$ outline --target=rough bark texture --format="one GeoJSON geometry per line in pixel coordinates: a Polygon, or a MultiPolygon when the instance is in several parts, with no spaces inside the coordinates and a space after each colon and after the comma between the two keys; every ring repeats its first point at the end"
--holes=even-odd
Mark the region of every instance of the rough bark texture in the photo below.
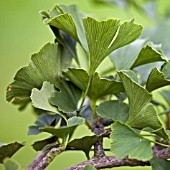
{"type": "MultiPolygon", "coordinates": [[[[145,162],[136,160],[128,159],[127,157],[123,159],[118,159],[113,156],[102,156],[104,157],[97,158],[95,157],[91,159],[76,165],[68,168],[65,170],[80,170],[84,168],[87,164],[91,164],[92,165],[97,169],[111,168],[115,167],[126,166],[150,166],[150,162],[148,161],[145,162]]],[[[170,158],[170,148],[166,148],[158,151],[158,150],[154,148],[153,151],[153,155],[156,157],[166,159],[170,158]]]]}

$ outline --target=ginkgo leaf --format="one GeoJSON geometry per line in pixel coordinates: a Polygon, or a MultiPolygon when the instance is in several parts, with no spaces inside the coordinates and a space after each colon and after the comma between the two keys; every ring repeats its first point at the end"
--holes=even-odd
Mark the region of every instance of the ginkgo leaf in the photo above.
{"type": "Polygon", "coordinates": [[[64,72],[63,74],[74,84],[82,90],[85,91],[86,89],[89,78],[89,77],[88,73],[84,70],[82,69],[72,68],[68,68],[68,71],[64,72]]]}
{"type": "Polygon", "coordinates": [[[40,128],[48,126],[55,126],[57,124],[61,117],[59,117],[61,116],[57,114],[55,115],[51,115],[44,113],[46,114],[41,114],[34,123],[36,125],[29,126],[28,136],[29,135],[36,135],[42,132],[40,128]]]}
{"type": "Polygon", "coordinates": [[[53,146],[57,144],[57,137],[56,136],[52,136],[48,138],[46,138],[46,139],[34,142],[34,144],[32,144],[32,147],[37,151],[39,151],[45,148],[46,147],[51,146],[49,145],[53,145],[53,146]]]}
{"type": "Polygon", "coordinates": [[[160,61],[166,61],[166,59],[162,57],[164,56],[158,51],[151,46],[147,45],[148,46],[143,47],[138,56],[138,57],[133,64],[131,68],[133,68],[141,65],[150,63],[160,61]]]}
{"type": "Polygon", "coordinates": [[[118,121],[123,122],[123,123],[127,121],[129,113],[129,108],[127,104],[125,103],[123,103],[119,101],[108,100],[110,101],[106,101],[102,103],[98,106],[96,111],[98,115],[102,117],[103,118],[107,119],[111,119],[115,121],[117,120],[118,121]]]}
{"type": "Polygon", "coordinates": [[[125,21],[125,22],[121,24],[116,37],[112,44],[110,46],[108,52],[109,53],[113,51],[130,43],[137,39],[141,34],[142,30],[142,26],[134,23],[134,19],[130,20],[132,21],[125,21]]]}
{"type": "Polygon", "coordinates": [[[92,136],[86,136],[82,138],[78,139],[75,139],[68,143],[67,148],[67,149],[71,148],[69,149],[81,150],[85,152],[86,156],[88,159],[90,158],[89,155],[90,150],[95,143],[97,142],[100,137],[101,136],[97,136],[96,135],[92,136]]]}
{"type": "Polygon", "coordinates": [[[121,82],[120,81],[112,80],[104,78],[100,78],[97,72],[96,71],[92,78],[88,93],[89,98],[95,101],[96,100],[100,97],[105,96],[109,94],[118,94],[122,92],[124,92],[124,88],[121,82]]]}
{"type": "Polygon", "coordinates": [[[128,45],[123,47],[120,49],[118,49],[112,52],[109,56],[111,59],[111,60],[114,64],[117,70],[126,70],[130,69],[136,59],[137,58],[140,51],[143,46],[143,45],[145,42],[145,40],[143,39],[137,39],[137,40],[133,42],[128,45]]]}
{"type": "Polygon", "coordinates": [[[63,5],[59,5],[59,7],[64,13],[68,13],[71,14],[72,17],[75,23],[78,37],[79,39],[79,41],[82,45],[85,50],[88,51],[87,43],[85,33],[83,24],[82,17],[80,13],[77,5],[71,5],[67,6],[63,5]]]}
{"type": "Polygon", "coordinates": [[[90,55],[90,73],[93,73],[106,56],[107,56],[106,53],[108,49],[108,48],[112,41],[118,29],[120,20],[116,19],[111,19],[104,21],[98,21],[92,18],[88,17],[87,18],[83,18],[83,23],[84,25],[87,42],[90,55]],[[106,38],[103,38],[104,37],[106,38]]]}
{"type": "Polygon", "coordinates": [[[132,129],[132,128],[127,125],[124,124],[119,122],[115,122],[112,126],[111,139],[112,141],[111,146],[111,150],[115,156],[119,159],[121,159],[125,157],[126,156],[131,159],[135,159],[145,161],[150,160],[152,157],[152,153],[151,144],[149,140],[143,137],[132,129]]]}
{"type": "Polygon", "coordinates": [[[135,128],[140,129],[148,127],[158,131],[155,131],[155,133],[163,138],[169,142],[169,138],[161,122],[158,117],[157,113],[153,106],[150,102],[152,97],[150,93],[145,89],[141,86],[135,82],[128,76],[124,73],[122,72],[118,72],[119,75],[122,80],[128,97],[130,110],[129,113],[129,117],[127,121],[127,124],[135,128]],[[150,121],[150,119],[152,116],[152,121],[150,121]]]}
{"type": "Polygon", "coordinates": [[[152,170],[168,170],[170,166],[170,161],[168,160],[155,157],[151,159],[150,162],[152,166],[152,170]]]}
{"type": "Polygon", "coordinates": [[[32,56],[31,61],[28,66],[21,68],[17,73],[14,78],[14,82],[8,86],[7,91],[7,100],[16,103],[20,103],[18,104],[24,103],[27,99],[28,101],[30,100],[31,90],[34,88],[41,88],[43,82],[45,81],[52,82],[54,85],[61,74],[60,63],[60,52],[57,44],[51,44],[49,43],[44,46],[40,51],[41,52],[36,53],[32,56]]]}
{"type": "Polygon", "coordinates": [[[82,91],[73,84],[71,82],[61,81],[59,87],[60,91],[55,91],[51,97],[50,97],[49,101],[53,106],[57,106],[59,110],[65,113],[72,113],[78,110],[78,101],[80,100],[82,93],[82,91]]]}
{"type": "Polygon", "coordinates": [[[51,127],[52,126],[41,128],[42,131],[47,132],[59,138],[63,139],[63,143],[65,143],[66,142],[68,137],[70,138],[75,130],[78,125],[79,127],[79,125],[84,123],[85,121],[85,119],[83,118],[74,116],[74,117],[68,119],[68,124],[67,126],[63,126],[59,128],[51,127]]]}
{"type": "Polygon", "coordinates": [[[161,52],[157,50],[157,46],[153,44],[151,45],[144,39],[138,39],[132,43],[120,49],[118,49],[110,54],[110,57],[115,66],[117,70],[126,70],[145,64],[153,62],[161,61],[165,61],[167,60],[163,57],[161,52]]]}
{"type": "Polygon", "coordinates": [[[143,107],[151,101],[152,97],[152,95],[145,89],[141,86],[135,82],[126,74],[122,72],[118,72],[118,74],[120,77],[123,83],[126,93],[127,93],[130,107],[130,114],[129,118],[134,116],[134,114],[138,113],[143,107]]]}
{"type": "MultiPolygon", "coordinates": [[[[148,77],[146,85],[146,89],[150,92],[164,86],[169,85],[170,85],[170,80],[168,80],[165,78],[165,74],[157,69],[158,68],[153,68],[148,77]]],[[[169,66],[169,70],[170,72],[170,68],[169,66]]]]}
{"type": "MultiPolygon", "coordinates": [[[[90,84],[88,93],[87,93],[90,98],[91,99],[95,101],[96,100],[100,97],[110,94],[116,94],[124,91],[124,88],[121,82],[120,81],[112,80],[104,78],[100,78],[97,72],[93,75],[93,76],[90,84]]],[[[69,70],[63,74],[70,79],[70,81],[76,85],[77,86],[84,91],[86,90],[89,79],[90,78],[88,74],[85,70],[81,69],[69,68],[69,70]]]]}
{"type": "Polygon", "coordinates": [[[2,163],[5,158],[8,157],[12,157],[12,155],[16,153],[18,150],[24,146],[23,144],[16,142],[12,143],[6,145],[2,145],[0,148],[0,163],[2,163]]]}
{"type": "Polygon", "coordinates": [[[42,86],[41,90],[39,90],[35,88],[32,89],[32,93],[30,97],[31,97],[32,103],[34,107],[44,110],[56,113],[58,113],[58,111],[56,107],[52,106],[49,102],[49,100],[52,95],[56,90],[53,84],[50,83],[45,81],[42,86]]]}
{"type": "Polygon", "coordinates": [[[76,40],[79,41],[79,40],[77,35],[76,26],[71,15],[67,13],[65,14],[58,15],[57,17],[56,17],[50,20],[48,24],[57,28],[64,31],[65,32],[71,36],[76,40]]]}
{"type": "Polygon", "coordinates": [[[50,12],[51,17],[52,17],[47,23],[50,25],[54,26],[54,27],[64,31],[65,32],[69,35],[76,39],[83,47],[87,52],[88,50],[87,43],[85,35],[84,28],[82,20],[82,17],[80,13],[79,12],[78,6],[74,5],[64,6],[66,5],[56,5],[50,12]],[[64,20],[64,22],[60,22],[62,21],[63,18],[64,20]],[[62,14],[62,18],[61,16],[62,14]]]}

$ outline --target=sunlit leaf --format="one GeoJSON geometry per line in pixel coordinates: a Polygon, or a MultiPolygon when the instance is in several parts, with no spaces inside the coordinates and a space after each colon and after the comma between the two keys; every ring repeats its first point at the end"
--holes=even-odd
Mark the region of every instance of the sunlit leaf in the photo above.
{"type": "Polygon", "coordinates": [[[54,85],[48,82],[44,82],[42,86],[41,90],[39,90],[35,88],[32,89],[32,93],[30,97],[31,97],[32,103],[34,107],[44,110],[56,113],[58,113],[58,112],[57,108],[53,106],[49,103],[49,99],[56,90],[55,89],[54,85]]]}
{"type": "Polygon", "coordinates": [[[168,141],[169,141],[169,138],[165,131],[162,124],[159,119],[156,111],[153,106],[150,102],[152,97],[150,93],[145,89],[141,86],[135,82],[128,76],[124,73],[122,72],[118,72],[118,73],[122,80],[125,88],[125,90],[128,96],[130,110],[129,113],[129,117],[127,121],[127,124],[135,128],[141,129],[144,128],[149,127],[155,130],[157,130],[155,133],[162,137],[168,141]],[[152,121],[149,120],[152,118],[152,121]]]}
{"type": "Polygon", "coordinates": [[[138,77],[137,73],[131,70],[123,70],[123,72],[127,75],[134,81],[138,83],[138,78],[137,75],[138,77]]]}
{"type": "Polygon", "coordinates": [[[64,6],[66,5],[59,5],[59,7],[64,13],[68,13],[71,14],[72,17],[75,23],[78,37],[80,42],[86,51],[88,50],[86,38],[84,28],[81,14],[79,12],[78,6],[74,5],[64,6]]]}
{"type": "MultiPolygon", "coordinates": [[[[151,92],[152,91],[164,86],[169,85],[170,85],[170,80],[168,80],[165,78],[165,74],[157,69],[158,68],[153,68],[149,75],[148,80],[147,78],[146,89],[151,92]]],[[[170,68],[169,66],[169,70],[170,72],[170,68]]]]}
{"type": "Polygon", "coordinates": [[[12,157],[12,155],[16,153],[18,150],[24,146],[23,144],[16,142],[12,143],[6,145],[2,145],[0,148],[0,163],[2,163],[5,158],[8,157],[12,157]]]}
{"type": "Polygon", "coordinates": [[[57,106],[59,110],[65,113],[72,113],[78,110],[78,101],[80,100],[82,93],[80,89],[78,88],[73,84],[71,82],[61,81],[59,87],[60,91],[55,91],[49,100],[49,101],[52,105],[57,106]]]}
{"type": "Polygon", "coordinates": [[[147,45],[148,46],[143,47],[138,56],[137,60],[133,63],[132,68],[145,64],[146,64],[159,61],[166,61],[165,57],[164,59],[162,55],[162,54],[151,46],[147,45]]]}
{"type": "Polygon", "coordinates": [[[152,158],[152,152],[150,140],[146,139],[134,131],[133,129],[126,125],[119,122],[115,122],[112,126],[111,139],[112,141],[111,146],[111,150],[115,156],[119,159],[121,159],[125,157],[126,156],[131,159],[135,159],[144,161],[149,160],[152,158]]]}
{"type": "Polygon", "coordinates": [[[70,149],[80,150],[84,151],[88,159],[89,159],[89,154],[90,150],[95,143],[97,142],[100,137],[101,136],[97,136],[93,135],[95,136],[86,136],[82,138],[78,139],[75,139],[68,143],[67,148],[67,149],[71,148],[70,149]]]}
{"type": "Polygon", "coordinates": [[[22,169],[18,163],[8,158],[4,158],[6,159],[3,161],[4,166],[4,170],[22,170],[22,169]]]}
{"type": "Polygon", "coordinates": [[[119,20],[117,19],[111,19],[104,21],[98,21],[92,18],[88,17],[83,19],[84,29],[85,27],[85,32],[87,40],[88,47],[90,55],[90,72],[93,73],[99,65],[107,55],[106,53],[108,49],[108,48],[112,41],[116,33],[119,26],[119,20]],[[104,37],[106,38],[103,38],[104,37]]]}
{"type": "Polygon", "coordinates": [[[152,166],[152,170],[168,170],[170,166],[170,161],[168,160],[155,157],[151,159],[150,162],[152,166]]]}
{"type": "Polygon", "coordinates": [[[67,13],[66,14],[62,14],[50,20],[48,24],[57,28],[64,31],[65,32],[71,36],[78,41],[79,40],[78,37],[76,29],[76,26],[71,15],[67,13]]]}
{"type": "Polygon", "coordinates": [[[106,101],[102,103],[98,106],[96,112],[97,110],[97,114],[103,118],[107,119],[111,119],[115,121],[117,120],[121,122],[126,122],[128,118],[129,109],[128,105],[119,101],[115,101],[111,100],[110,101],[106,101]]]}
{"type": "Polygon", "coordinates": [[[55,126],[61,117],[57,114],[55,115],[44,114],[40,115],[37,119],[34,124],[36,125],[29,126],[28,136],[29,135],[34,135],[38,134],[42,132],[40,128],[48,126],[55,126]]]}
{"type": "Polygon", "coordinates": [[[113,42],[109,48],[108,52],[110,53],[111,52],[130,43],[137,39],[141,34],[142,30],[142,26],[134,23],[134,19],[130,20],[132,21],[127,21],[121,24],[119,30],[118,29],[118,34],[113,42]]]}
{"type": "Polygon", "coordinates": [[[54,84],[55,84],[61,73],[60,62],[60,52],[57,44],[51,44],[49,43],[44,46],[40,51],[40,52],[33,54],[31,61],[28,66],[21,68],[17,73],[14,78],[14,82],[8,86],[7,91],[7,100],[16,103],[20,103],[18,104],[25,102],[25,100],[30,100],[31,90],[34,88],[41,88],[43,82],[46,81],[50,82],[54,84]]]}

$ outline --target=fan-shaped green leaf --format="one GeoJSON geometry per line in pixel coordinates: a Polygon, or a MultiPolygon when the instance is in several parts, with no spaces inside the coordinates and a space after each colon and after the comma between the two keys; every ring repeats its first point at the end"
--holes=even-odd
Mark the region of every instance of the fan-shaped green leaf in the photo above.
{"type": "Polygon", "coordinates": [[[42,131],[50,133],[53,135],[54,135],[59,138],[63,139],[63,143],[65,143],[68,137],[70,138],[72,135],[77,126],[84,123],[85,121],[85,119],[84,118],[73,116],[75,117],[73,117],[69,119],[68,120],[68,124],[67,126],[63,126],[59,128],[51,127],[47,127],[41,128],[42,131]]]}
{"type": "Polygon", "coordinates": [[[11,143],[6,145],[2,145],[0,148],[0,163],[2,163],[5,158],[8,157],[12,157],[12,155],[18,151],[18,150],[24,146],[24,145],[17,142],[13,142],[15,143],[11,143]]]}
{"type": "Polygon", "coordinates": [[[133,62],[132,68],[145,64],[153,62],[162,61],[166,61],[165,57],[164,59],[162,55],[162,54],[151,46],[147,45],[148,46],[143,47],[138,56],[138,57],[134,63],[133,62]]]}
{"type": "Polygon", "coordinates": [[[110,94],[117,94],[121,92],[124,92],[124,88],[121,82],[114,80],[112,80],[104,78],[100,78],[97,72],[95,72],[92,78],[90,86],[88,93],[88,95],[91,99],[95,101],[96,100],[100,97],[110,94]]]}
{"type": "Polygon", "coordinates": [[[72,17],[75,23],[78,37],[79,39],[79,41],[82,45],[86,51],[88,50],[86,38],[83,24],[82,18],[80,13],[79,12],[78,6],[74,5],[64,6],[66,5],[59,5],[59,8],[63,10],[62,11],[65,13],[67,13],[71,14],[72,17]]]}
{"type": "Polygon", "coordinates": [[[144,138],[133,130],[133,129],[126,125],[119,122],[115,122],[112,126],[111,140],[112,140],[111,146],[111,150],[115,156],[119,159],[121,159],[127,156],[131,159],[135,159],[144,161],[149,160],[152,158],[152,153],[151,144],[149,140],[144,138]]]}
{"type": "Polygon", "coordinates": [[[126,122],[128,118],[129,109],[128,105],[119,101],[115,101],[109,100],[111,101],[106,101],[102,103],[98,106],[96,112],[97,110],[97,114],[103,118],[107,119],[111,119],[115,121],[117,120],[121,122],[126,122]]]}
{"type": "Polygon", "coordinates": [[[4,166],[4,170],[22,170],[22,169],[18,163],[8,158],[5,158],[4,163],[3,161],[4,166]]]}
{"type": "MultiPolygon", "coordinates": [[[[168,80],[165,78],[165,74],[157,69],[158,68],[153,68],[149,75],[148,80],[147,78],[146,89],[150,92],[161,87],[168,85],[170,85],[170,80],[168,80]]],[[[170,68],[169,66],[169,70],[170,72],[170,68]]]]}
{"type": "Polygon", "coordinates": [[[126,92],[128,96],[130,108],[130,117],[128,118],[134,117],[134,115],[135,115],[147,104],[151,101],[152,95],[148,93],[146,89],[145,89],[141,86],[135,82],[126,74],[122,72],[118,72],[119,75],[122,81],[126,92]]]}
{"type": "MultiPolygon", "coordinates": [[[[88,93],[88,95],[91,99],[95,101],[96,100],[100,97],[110,94],[116,94],[124,91],[124,89],[122,83],[118,81],[114,80],[112,80],[104,78],[100,78],[97,72],[95,73],[94,73],[93,77],[92,77],[88,93]]],[[[88,74],[85,70],[79,69],[70,68],[67,72],[64,73],[66,77],[70,79],[70,81],[74,83],[77,86],[84,91],[86,90],[87,84],[90,78],[88,74]]]]}
{"type": "Polygon", "coordinates": [[[89,78],[89,77],[88,73],[84,70],[82,69],[72,68],[68,68],[68,71],[64,72],[64,75],[74,84],[82,90],[85,91],[86,89],[89,78]]]}
{"type": "Polygon", "coordinates": [[[85,27],[85,33],[86,35],[90,58],[90,73],[93,73],[99,65],[107,55],[106,53],[108,49],[108,48],[112,41],[116,33],[119,26],[119,20],[115,19],[111,19],[104,21],[100,21],[100,22],[92,18],[88,17],[83,19],[84,29],[85,27]],[[103,38],[104,37],[106,38],[103,38]]]}
{"type": "Polygon", "coordinates": [[[17,73],[14,78],[14,82],[8,86],[7,91],[7,100],[16,103],[23,103],[27,100],[28,101],[30,100],[31,90],[34,88],[41,88],[43,82],[46,81],[50,82],[54,84],[55,84],[61,73],[60,62],[60,51],[57,44],[46,44],[40,51],[32,56],[31,61],[29,65],[20,69],[17,73]]]}
{"type": "Polygon", "coordinates": [[[65,32],[71,36],[76,40],[79,41],[77,34],[76,27],[76,26],[72,17],[70,14],[66,13],[67,14],[62,14],[50,20],[48,24],[57,28],[64,31],[65,32]]]}
{"type": "Polygon", "coordinates": [[[139,39],[128,45],[117,50],[110,54],[110,57],[113,62],[115,65],[117,70],[125,70],[139,66],[145,64],[153,62],[162,61],[166,61],[166,60],[162,55],[156,48],[157,46],[153,44],[151,45],[145,45],[150,43],[145,41],[147,40],[141,39],[139,39]]]}
{"type": "Polygon", "coordinates": [[[46,139],[34,142],[34,144],[32,144],[32,147],[37,151],[41,151],[39,150],[45,149],[43,148],[51,145],[49,144],[55,144],[52,146],[56,145],[57,137],[55,136],[51,136],[53,137],[50,137],[46,139]]]}
{"type": "Polygon", "coordinates": [[[65,113],[72,113],[78,110],[77,106],[82,94],[81,90],[74,85],[70,82],[61,81],[59,87],[57,87],[61,90],[59,91],[54,92],[49,101],[52,105],[57,106],[59,110],[65,113]]]}
{"type": "Polygon", "coordinates": [[[61,117],[57,114],[55,115],[44,114],[40,115],[34,123],[36,125],[29,126],[28,136],[29,135],[34,135],[38,134],[42,132],[40,129],[40,128],[48,126],[55,126],[58,122],[61,117]]]}
{"type": "Polygon", "coordinates": [[[135,82],[128,76],[124,73],[122,72],[118,72],[118,73],[122,80],[125,88],[126,94],[127,92],[129,102],[130,110],[129,117],[127,121],[127,124],[135,128],[141,129],[144,128],[149,127],[158,131],[155,131],[155,133],[165,139],[169,142],[169,138],[165,131],[162,124],[159,119],[157,113],[152,104],[150,104],[151,98],[152,98],[151,94],[149,94],[147,90],[142,87],[135,82]],[[152,121],[149,120],[152,118],[152,121]]]}
{"type": "Polygon", "coordinates": [[[112,44],[110,46],[108,50],[108,54],[113,51],[130,43],[137,39],[141,34],[142,30],[142,26],[134,23],[134,19],[130,20],[132,21],[127,21],[121,24],[116,37],[112,44]]]}
{"type": "Polygon", "coordinates": [[[68,143],[67,148],[67,149],[72,148],[70,149],[80,150],[84,151],[88,159],[89,159],[89,154],[90,150],[95,143],[97,142],[100,137],[101,136],[97,136],[93,135],[95,136],[86,136],[82,138],[78,139],[75,139],[68,143]]]}
{"type": "Polygon", "coordinates": [[[165,159],[157,158],[155,157],[151,159],[150,162],[152,166],[152,170],[168,170],[170,167],[170,161],[165,159]]]}
{"type": "Polygon", "coordinates": [[[83,47],[86,51],[88,50],[87,43],[85,35],[84,28],[82,20],[82,17],[77,6],[75,5],[71,5],[67,6],[63,5],[56,5],[52,10],[50,13],[50,14],[52,17],[52,18],[49,23],[49,24],[54,26],[54,27],[59,29],[62,30],[67,33],[74,38],[79,42],[80,42],[83,47]],[[60,15],[61,15],[65,14],[64,19],[67,20],[67,24],[64,23],[66,22],[61,22],[60,19],[60,15]],[[70,15],[68,19],[67,17],[68,13],[70,15]],[[71,28],[70,30],[68,29],[71,28]]]}
{"type": "Polygon", "coordinates": [[[34,107],[44,110],[56,113],[58,113],[58,112],[57,108],[53,106],[49,103],[49,99],[56,90],[55,89],[54,85],[48,82],[44,82],[42,86],[41,90],[39,90],[35,88],[32,89],[32,93],[30,97],[31,97],[32,103],[34,107]]]}

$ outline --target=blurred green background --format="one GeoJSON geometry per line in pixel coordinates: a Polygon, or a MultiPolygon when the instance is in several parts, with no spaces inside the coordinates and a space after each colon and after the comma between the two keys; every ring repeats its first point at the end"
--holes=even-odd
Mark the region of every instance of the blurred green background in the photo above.
{"type": "MultiPolygon", "coordinates": [[[[143,25],[145,27],[149,27],[153,25],[154,21],[146,16],[140,14],[132,7],[126,10],[121,8],[109,5],[95,5],[91,0],[29,0],[25,1],[23,0],[0,0],[0,74],[0,138],[0,143],[8,143],[16,141],[21,142],[26,142],[26,146],[13,156],[13,159],[19,162],[24,169],[34,158],[38,154],[31,148],[30,144],[31,144],[38,139],[42,139],[48,134],[43,134],[36,136],[27,136],[28,126],[33,124],[36,118],[33,114],[30,105],[26,110],[19,112],[16,106],[6,102],[5,96],[6,90],[6,86],[13,81],[13,78],[17,70],[22,67],[28,65],[31,54],[38,51],[46,42],[53,42],[54,37],[49,28],[43,24],[40,16],[38,12],[41,10],[46,10],[51,9],[54,4],[78,4],[81,12],[84,13],[92,14],[98,18],[103,19],[111,17],[119,18],[123,21],[128,19],[135,18],[136,22],[143,25]]],[[[51,170],[55,169],[60,170],[80,162],[86,160],[85,155],[81,152],[75,152],[73,153],[67,152],[62,154],[56,159],[51,164],[46,170],[51,170]]],[[[167,0],[158,0],[158,9],[161,14],[164,10],[170,4],[167,0]]],[[[82,126],[77,129],[76,133],[79,137],[90,131],[83,126],[82,126]]],[[[128,170],[132,169],[136,170],[143,169],[148,170],[151,168],[139,168],[141,167],[129,168],[126,167],[122,168],[113,168],[116,170],[121,170],[125,169],[128,170]]],[[[104,144],[109,146],[109,140],[104,144]]],[[[0,170],[4,168],[0,165],[0,170]]]]}

